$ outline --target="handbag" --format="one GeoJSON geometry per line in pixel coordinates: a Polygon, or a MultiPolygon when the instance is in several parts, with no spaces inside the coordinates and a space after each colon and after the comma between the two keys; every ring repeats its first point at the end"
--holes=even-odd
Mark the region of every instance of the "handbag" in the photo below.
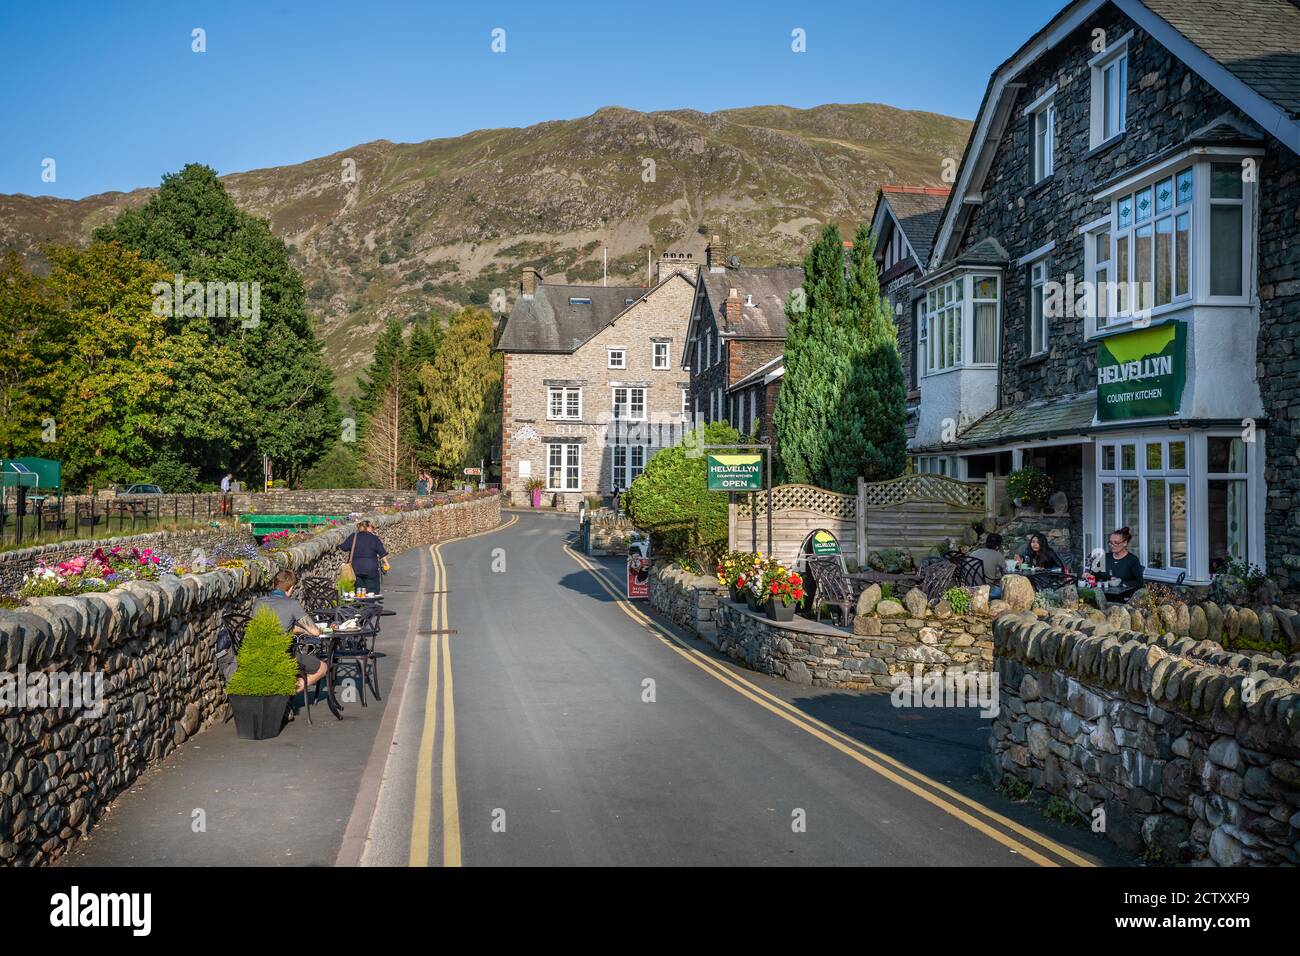
{"type": "Polygon", "coordinates": [[[341,566],[338,579],[342,580],[355,581],[355,572],[352,565],[358,539],[359,532],[353,532],[353,544],[350,551],[348,560],[341,566]]]}

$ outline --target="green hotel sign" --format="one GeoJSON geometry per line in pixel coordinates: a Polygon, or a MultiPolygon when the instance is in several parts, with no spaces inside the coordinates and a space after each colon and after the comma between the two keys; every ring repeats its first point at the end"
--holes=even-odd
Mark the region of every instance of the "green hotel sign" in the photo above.
{"type": "Polygon", "coordinates": [[[1177,415],[1186,378],[1186,324],[1174,321],[1154,327],[1134,331],[1101,340],[1097,354],[1097,415],[1099,421],[1116,421],[1138,418],[1177,415]]]}
{"type": "Polygon", "coordinates": [[[761,473],[762,455],[758,453],[708,453],[707,458],[707,489],[713,491],[753,491],[760,490],[762,486],[761,473]]]}

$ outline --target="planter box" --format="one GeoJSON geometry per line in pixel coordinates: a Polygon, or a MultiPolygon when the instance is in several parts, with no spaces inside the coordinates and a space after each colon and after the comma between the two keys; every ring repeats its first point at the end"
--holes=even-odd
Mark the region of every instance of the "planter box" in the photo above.
{"type": "Polygon", "coordinates": [[[242,739],[261,740],[274,738],[279,734],[285,723],[286,713],[290,697],[286,695],[262,696],[230,695],[228,699],[232,709],[238,737],[242,739]]]}
{"type": "Polygon", "coordinates": [[[768,618],[775,621],[782,622],[792,621],[796,610],[796,605],[792,604],[788,606],[774,599],[769,599],[765,609],[768,618]]]}
{"type": "Polygon", "coordinates": [[[747,602],[746,593],[733,585],[729,587],[729,594],[731,602],[739,604],[747,602]]]}

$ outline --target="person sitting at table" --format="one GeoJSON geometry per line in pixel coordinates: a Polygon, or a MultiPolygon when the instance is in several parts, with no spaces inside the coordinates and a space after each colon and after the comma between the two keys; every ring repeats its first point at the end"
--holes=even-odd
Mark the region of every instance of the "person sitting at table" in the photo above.
{"type": "Polygon", "coordinates": [[[1005,567],[1005,556],[1002,550],[1002,538],[1000,534],[994,533],[987,533],[984,547],[971,551],[969,556],[982,560],[985,579],[990,586],[990,599],[1001,599],[1002,591],[998,583],[1003,575],[1005,567]]]}
{"type": "MultiPolygon", "coordinates": [[[[292,597],[292,592],[297,582],[297,574],[289,568],[283,568],[273,577],[268,594],[254,601],[251,614],[256,614],[260,607],[269,607],[277,616],[283,629],[288,632],[308,636],[319,636],[321,632],[309,613],[297,598],[292,597]]],[[[302,672],[306,675],[306,682],[301,675],[298,679],[297,691],[301,692],[315,684],[326,675],[327,665],[313,654],[304,652],[296,655],[302,672]]]]}
{"type": "Polygon", "coordinates": [[[366,519],[357,522],[357,531],[347,537],[340,545],[340,550],[349,555],[358,588],[364,588],[368,593],[380,594],[382,590],[381,565],[386,565],[387,552],[381,539],[373,532],[373,523],[366,519]]]}
{"type": "Polygon", "coordinates": [[[1112,532],[1109,536],[1110,553],[1106,555],[1103,581],[1118,578],[1124,587],[1142,587],[1144,570],[1138,558],[1127,549],[1132,537],[1130,529],[1126,526],[1112,532]]]}
{"type": "Polygon", "coordinates": [[[1046,539],[1040,532],[1033,532],[1029,538],[1024,556],[1017,555],[1017,560],[1036,570],[1062,568],[1062,563],[1060,559],[1051,548],[1046,539]]]}

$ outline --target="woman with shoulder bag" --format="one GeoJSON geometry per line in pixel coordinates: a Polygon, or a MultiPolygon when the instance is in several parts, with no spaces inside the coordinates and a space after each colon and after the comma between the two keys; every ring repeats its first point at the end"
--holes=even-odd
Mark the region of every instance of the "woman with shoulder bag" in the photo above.
{"type": "Polygon", "coordinates": [[[382,572],[388,570],[387,553],[382,541],[373,530],[373,524],[368,520],[363,519],[357,523],[357,530],[341,543],[340,550],[350,554],[349,562],[355,575],[358,590],[363,589],[369,593],[378,594],[382,592],[382,572]]]}

